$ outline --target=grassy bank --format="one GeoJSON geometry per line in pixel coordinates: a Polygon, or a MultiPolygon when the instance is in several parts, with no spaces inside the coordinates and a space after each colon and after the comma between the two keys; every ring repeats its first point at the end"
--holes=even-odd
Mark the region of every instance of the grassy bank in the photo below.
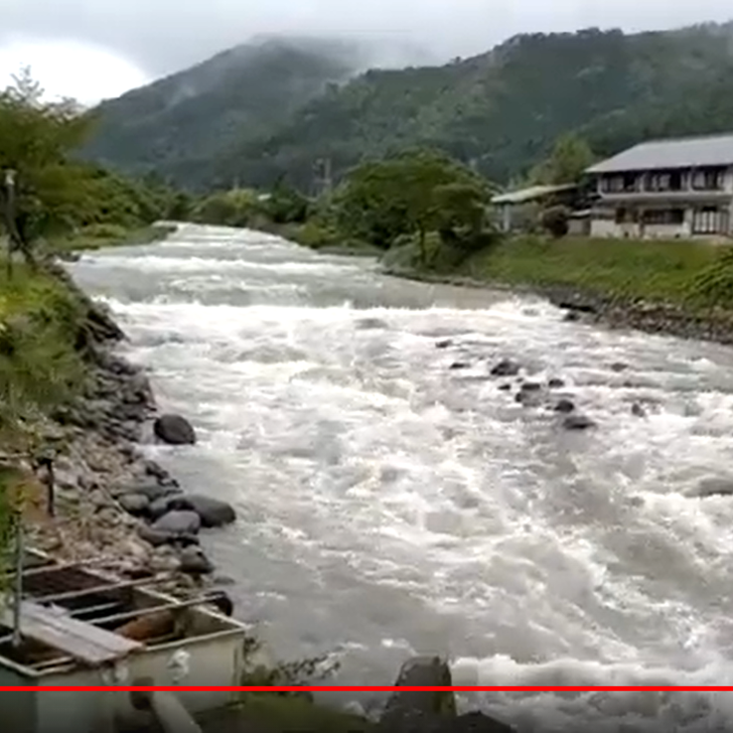
{"type": "MultiPolygon", "coordinates": [[[[713,276],[728,273],[722,255],[729,251],[728,247],[697,241],[648,241],[596,239],[568,237],[560,240],[540,237],[524,236],[497,240],[493,245],[474,253],[449,252],[435,241],[429,266],[420,266],[414,244],[390,254],[385,260],[387,268],[393,272],[458,279],[464,278],[483,283],[539,289],[561,287],[615,299],[666,303],[697,311],[708,309],[712,302],[704,286],[713,276]]],[[[728,297],[723,286],[717,300],[716,305],[728,306],[728,297]]]]}

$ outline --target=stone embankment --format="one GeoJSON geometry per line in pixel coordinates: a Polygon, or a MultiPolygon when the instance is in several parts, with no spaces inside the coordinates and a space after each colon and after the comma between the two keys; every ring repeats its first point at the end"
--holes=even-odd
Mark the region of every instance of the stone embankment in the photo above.
{"type": "Polygon", "coordinates": [[[171,576],[171,582],[162,585],[170,592],[188,592],[205,585],[215,568],[199,546],[200,530],[221,527],[237,520],[232,507],[209,496],[187,493],[163,467],[146,457],[141,443],[146,425],[152,422],[155,439],[172,445],[193,444],[196,440],[194,428],[181,416],[159,414],[149,381],[143,370],[114,353],[125,336],[105,308],[93,302],[77,288],[66,271],[55,263],[47,266],[73,290],[85,305],[86,315],[76,334],[76,349],[82,353],[88,366],[88,378],[83,395],[72,404],[56,410],[39,429],[45,444],[54,446],[51,467],[38,470],[41,481],[54,487],[55,509],[53,518],[39,505],[29,526],[31,544],[63,559],[95,561],[98,566],[123,577],[171,576]]]}

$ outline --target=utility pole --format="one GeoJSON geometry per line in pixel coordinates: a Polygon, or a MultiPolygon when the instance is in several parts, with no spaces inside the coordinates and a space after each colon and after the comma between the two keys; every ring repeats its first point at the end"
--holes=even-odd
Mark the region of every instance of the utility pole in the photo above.
{"type": "Polygon", "coordinates": [[[313,167],[314,171],[314,193],[315,197],[330,193],[333,187],[332,172],[332,159],[329,157],[316,160],[313,167]]]}

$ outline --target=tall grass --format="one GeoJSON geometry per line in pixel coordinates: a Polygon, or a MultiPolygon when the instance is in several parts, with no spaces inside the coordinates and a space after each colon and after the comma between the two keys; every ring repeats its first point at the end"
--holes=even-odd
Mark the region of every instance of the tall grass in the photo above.
{"type": "Polygon", "coordinates": [[[457,269],[456,273],[482,280],[534,286],[568,286],[608,295],[634,299],[691,304],[691,283],[704,272],[716,266],[723,247],[705,242],[673,241],[601,240],[570,237],[558,240],[527,236],[507,239],[496,246],[472,255],[457,269]]]}

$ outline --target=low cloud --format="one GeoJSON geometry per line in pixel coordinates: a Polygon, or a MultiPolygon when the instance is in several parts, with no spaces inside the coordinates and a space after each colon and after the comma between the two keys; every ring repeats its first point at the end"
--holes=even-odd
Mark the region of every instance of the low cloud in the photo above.
{"type": "Polygon", "coordinates": [[[15,41],[65,40],[105,47],[143,69],[149,76],[161,76],[201,61],[217,52],[262,34],[318,34],[393,41],[399,45],[409,43],[424,47],[436,60],[478,53],[519,32],[573,30],[585,27],[620,27],[630,30],[665,28],[710,20],[728,20],[733,13],[728,0],[699,0],[695,3],[673,4],[666,0],[616,0],[612,4],[584,0],[437,0],[372,0],[368,3],[355,4],[338,0],[273,0],[258,4],[236,0],[207,0],[201,3],[164,0],[4,0],[0,36],[0,47],[15,41]]]}

